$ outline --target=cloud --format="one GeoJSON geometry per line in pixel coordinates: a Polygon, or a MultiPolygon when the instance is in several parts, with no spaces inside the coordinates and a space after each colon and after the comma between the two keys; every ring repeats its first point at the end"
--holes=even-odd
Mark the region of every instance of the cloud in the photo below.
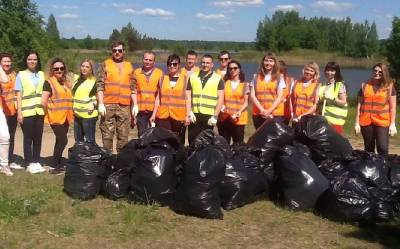
{"type": "Polygon", "coordinates": [[[303,6],[299,4],[295,5],[277,5],[271,9],[274,11],[281,11],[285,12],[290,11],[298,11],[303,8],[303,6]]]}
{"type": "Polygon", "coordinates": [[[215,28],[207,26],[201,26],[200,29],[202,30],[209,31],[213,31],[211,32],[216,31],[215,28]]]}
{"type": "Polygon", "coordinates": [[[119,8],[124,8],[130,6],[126,3],[121,3],[113,2],[111,3],[102,3],[101,6],[106,7],[111,7],[121,9],[119,8]]]}
{"type": "Polygon", "coordinates": [[[326,1],[317,1],[311,5],[312,7],[320,9],[327,11],[337,11],[337,12],[349,10],[353,9],[355,6],[354,4],[346,2],[342,2],[326,1]]]}
{"type": "Polygon", "coordinates": [[[80,6],[72,5],[57,5],[53,4],[52,7],[52,8],[57,9],[78,9],[79,7],[80,6]]]}
{"type": "Polygon", "coordinates": [[[136,10],[132,8],[126,8],[128,9],[124,9],[120,10],[121,13],[137,15],[142,15],[155,17],[170,18],[175,16],[175,13],[163,9],[157,8],[154,9],[150,8],[146,8],[142,10],[136,10]]]}
{"type": "Polygon", "coordinates": [[[198,13],[197,12],[196,17],[204,20],[222,20],[226,19],[226,16],[225,15],[221,13],[217,14],[211,14],[207,15],[202,13],[198,13]]]}
{"type": "Polygon", "coordinates": [[[211,3],[212,6],[224,8],[231,7],[255,7],[260,6],[264,4],[264,1],[262,0],[232,0],[230,1],[216,1],[211,3]]]}
{"type": "Polygon", "coordinates": [[[75,19],[79,18],[79,15],[70,13],[65,13],[58,16],[60,19],[75,19]]]}

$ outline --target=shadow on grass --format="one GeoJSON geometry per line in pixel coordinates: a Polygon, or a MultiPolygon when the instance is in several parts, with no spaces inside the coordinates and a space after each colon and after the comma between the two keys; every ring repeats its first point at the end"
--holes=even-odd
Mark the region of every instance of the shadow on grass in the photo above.
{"type": "Polygon", "coordinates": [[[353,237],[358,239],[367,241],[373,243],[379,243],[386,248],[400,248],[400,220],[396,220],[398,221],[385,224],[381,224],[364,226],[360,226],[358,230],[343,234],[343,236],[348,237],[353,237]]]}

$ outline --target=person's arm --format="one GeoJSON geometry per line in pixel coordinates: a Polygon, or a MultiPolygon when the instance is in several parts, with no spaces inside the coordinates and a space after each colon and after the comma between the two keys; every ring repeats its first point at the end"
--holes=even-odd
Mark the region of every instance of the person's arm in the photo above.
{"type": "Polygon", "coordinates": [[[339,97],[334,99],[336,100],[334,100],[336,104],[343,106],[346,106],[347,104],[347,96],[346,92],[342,93],[341,93],[337,96],[339,97]]]}
{"type": "Polygon", "coordinates": [[[253,83],[252,84],[250,87],[250,98],[252,102],[260,112],[261,113],[265,113],[266,110],[264,109],[262,105],[256,97],[255,90],[256,84],[255,86],[256,78],[258,76],[254,75],[253,79],[253,83]]]}
{"type": "Polygon", "coordinates": [[[155,122],[156,115],[159,107],[160,105],[160,92],[158,88],[157,92],[154,105],[153,111],[151,116],[149,120],[151,122],[155,122]]]}
{"type": "Polygon", "coordinates": [[[390,96],[389,102],[390,116],[390,124],[393,125],[395,124],[396,116],[396,97],[398,96],[394,95],[396,96],[390,96]]]}
{"type": "Polygon", "coordinates": [[[22,108],[21,109],[22,101],[22,95],[21,91],[16,91],[17,101],[17,119],[18,123],[22,124],[23,123],[22,108]]]}
{"type": "Polygon", "coordinates": [[[0,82],[3,83],[7,83],[9,79],[8,78],[7,74],[6,73],[0,65],[0,82]]]}
{"type": "Polygon", "coordinates": [[[50,96],[51,93],[47,91],[43,91],[42,93],[41,102],[44,112],[47,113],[48,109],[48,100],[50,96]]]}
{"type": "Polygon", "coordinates": [[[214,112],[214,116],[217,118],[219,114],[224,103],[224,90],[218,90],[218,98],[216,107],[214,112]]]}
{"type": "Polygon", "coordinates": [[[191,94],[191,90],[186,90],[185,92],[186,100],[185,101],[186,105],[186,113],[185,124],[188,125],[190,124],[191,120],[192,105],[191,94]]]}
{"type": "Polygon", "coordinates": [[[278,106],[283,100],[284,93],[284,89],[282,88],[278,88],[277,94],[277,98],[274,101],[270,108],[269,108],[265,111],[265,115],[269,116],[278,106]]]}
{"type": "MultiPolygon", "coordinates": [[[[316,94],[315,97],[314,103],[312,107],[311,107],[304,113],[299,117],[297,118],[299,119],[303,116],[311,114],[314,114],[316,112],[318,103],[319,102],[319,98],[318,94],[316,94]]],[[[319,87],[320,87],[318,84],[316,91],[316,93],[320,92],[319,91],[319,87]]]]}
{"type": "Polygon", "coordinates": [[[105,65],[106,64],[102,63],[98,71],[98,74],[96,78],[97,79],[96,83],[97,87],[97,95],[98,105],[104,105],[104,91],[105,87],[104,82],[106,76],[105,65]]]}

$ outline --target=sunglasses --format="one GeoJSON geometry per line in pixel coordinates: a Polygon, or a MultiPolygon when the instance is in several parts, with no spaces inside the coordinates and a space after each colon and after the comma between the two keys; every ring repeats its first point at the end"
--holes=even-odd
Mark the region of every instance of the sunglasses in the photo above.
{"type": "Polygon", "coordinates": [[[218,59],[221,61],[228,61],[230,59],[225,57],[223,58],[218,59]]]}
{"type": "Polygon", "coordinates": [[[64,71],[65,69],[65,67],[53,67],[53,71],[64,71]]]}
{"type": "Polygon", "coordinates": [[[113,54],[114,53],[118,53],[116,52],[121,53],[123,52],[123,49],[112,49],[113,54]]]}
{"type": "Polygon", "coordinates": [[[178,66],[179,63],[177,62],[173,62],[171,63],[167,63],[167,65],[168,67],[173,66],[174,67],[178,66]]]}
{"type": "Polygon", "coordinates": [[[234,70],[238,70],[240,68],[238,67],[229,67],[229,70],[233,71],[234,70]]]}
{"type": "Polygon", "coordinates": [[[374,73],[382,73],[382,70],[373,70],[374,73]]]}

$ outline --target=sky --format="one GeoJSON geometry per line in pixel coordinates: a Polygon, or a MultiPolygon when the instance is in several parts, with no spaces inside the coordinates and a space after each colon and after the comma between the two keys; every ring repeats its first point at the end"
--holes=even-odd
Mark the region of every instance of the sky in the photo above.
{"type": "Polygon", "coordinates": [[[114,28],[119,30],[129,22],[141,33],[159,39],[188,40],[231,41],[255,41],[258,22],[263,20],[265,16],[271,17],[276,10],[297,10],[302,17],[310,17],[319,16],[342,19],[348,16],[355,22],[376,21],[379,38],[387,38],[391,30],[391,24],[394,15],[400,16],[400,0],[382,0],[378,1],[364,0],[322,1],[308,1],[302,0],[294,1],[244,0],[134,0],[128,1],[120,0],[111,1],[95,0],[36,0],[39,11],[46,21],[51,13],[55,16],[61,36],[65,38],[83,38],[89,35],[93,38],[108,38],[114,28]]]}

